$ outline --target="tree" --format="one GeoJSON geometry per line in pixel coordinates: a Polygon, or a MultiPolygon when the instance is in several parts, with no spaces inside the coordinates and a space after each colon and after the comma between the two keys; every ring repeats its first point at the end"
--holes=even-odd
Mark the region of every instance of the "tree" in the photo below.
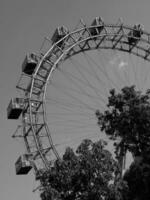
{"type": "Polygon", "coordinates": [[[124,176],[124,180],[127,182],[128,186],[128,192],[129,200],[146,200],[150,199],[150,163],[145,160],[143,158],[138,161],[134,161],[131,165],[129,169],[130,170],[127,170],[124,176]]]}
{"type": "Polygon", "coordinates": [[[136,91],[134,86],[129,87],[124,87],[118,95],[114,89],[110,90],[110,95],[108,98],[107,110],[103,114],[97,109],[96,114],[101,131],[105,131],[106,134],[112,139],[117,140],[118,138],[119,143],[114,143],[116,147],[116,153],[118,157],[125,154],[126,150],[130,151],[134,157],[139,156],[143,156],[150,152],[150,93],[149,89],[144,95],[140,91],[136,91]]]}
{"type": "Polygon", "coordinates": [[[125,174],[123,178],[128,184],[128,189],[127,196],[128,200],[146,200],[150,199],[150,190],[149,192],[150,186],[150,89],[144,95],[140,91],[136,91],[134,86],[129,87],[124,87],[119,94],[114,89],[110,91],[110,95],[108,99],[107,109],[102,113],[97,109],[96,114],[101,131],[105,131],[105,133],[113,140],[118,141],[114,143],[116,151],[115,151],[117,159],[118,159],[120,163],[121,159],[125,154],[127,150],[131,152],[134,158],[134,162],[131,165],[129,169],[125,174]]]}
{"type": "MultiPolygon", "coordinates": [[[[65,200],[105,200],[122,200],[122,191],[128,189],[124,181],[121,182],[121,184],[114,184],[115,179],[115,175],[118,169],[117,163],[112,157],[111,153],[105,149],[106,142],[100,140],[100,141],[94,143],[90,140],[86,139],[80,144],[75,153],[69,146],[66,151],[61,160],[56,160],[50,170],[43,173],[40,180],[41,184],[41,199],[44,200],[58,199],[65,200]],[[117,187],[122,184],[122,187],[117,187]]],[[[118,182],[122,180],[118,180],[118,182]]]]}

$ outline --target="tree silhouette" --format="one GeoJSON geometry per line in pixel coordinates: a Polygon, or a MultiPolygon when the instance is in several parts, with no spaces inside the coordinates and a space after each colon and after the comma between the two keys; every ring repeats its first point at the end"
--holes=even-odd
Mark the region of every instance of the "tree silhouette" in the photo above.
{"type": "Polygon", "coordinates": [[[129,191],[125,194],[129,200],[146,200],[150,199],[150,137],[150,93],[149,89],[144,95],[140,91],[136,91],[134,86],[129,87],[124,87],[119,94],[114,89],[110,91],[110,95],[108,98],[107,110],[102,113],[97,109],[96,114],[100,128],[100,130],[105,132],[111,139],[116,140],[114,143],[116,156],[119,162],[122,162],[122,159],[128,149],[133,155],[134,161],[122,179],[127,182],[129,191]]]}
{"type": "Polygon", "coordinates": [[[127,189],[125,182],[120,180],[121,184],[114,184],[115,178],[116,173],[118,168],[117,163],[112,157],[111,153],[105,149],[106,142],[100,141],[94,143],[90,140],[84,140],[79,146],[76,151],[76,153],[69,147],[67,148],[65,153],[63,156],[62,160],[56,160],[50,170],[43,173],[41,180],[41,196],[42,200],[60,199],[63,200],[105,200],[119,200],[123,199],[122,196],[122,191],[127,189]],[[122,186],[120,187],[117,186],[122,184],[122,186]]]}
{"type": "Polygon", "coordinates": [[[127,182],[128,186],[128,194],[129,200],[146,200],[150,199],[150,162],[148,162],[147,158],[146,160],[142,158],[138,161],[134,161],[131,165],[129,169],[130,170],[127,170],[124,176],[124,180],[127,182]]]}
{"type": "Polygon", "coordinates": [[[114,89],[110,91],[110,95],[108,98],[107,110],[103,114],[97,109],[96,114],[101,131],[105,131],[105,132],[111,139],[118,140],[118,142],[114,143],[116,147],[116,152],[117,156],[124,155],[127,150],[131,152],[134,157],[138,156],[142,156],[150,151],[150,92],[148,91],[143,95],[140,91],[136,91],[134,86],[129,87],[124,87],[121,92],[116,94],[116,92],[114,89]]]}

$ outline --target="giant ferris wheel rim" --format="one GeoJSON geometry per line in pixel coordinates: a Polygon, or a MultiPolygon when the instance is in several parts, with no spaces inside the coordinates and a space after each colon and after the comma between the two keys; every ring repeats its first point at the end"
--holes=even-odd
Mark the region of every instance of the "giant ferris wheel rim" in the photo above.
{"type": "Polygon", "coordinates": [[[46,158],[45,159],[45,154],[39,145],[38,142],[36,131],[34,127],[33,116],[33,110],[31,105],[34,101],[38,101],[34,97],[34,86],[35,80],[40,80],[44,82],[43,87],[39,92],[40,96],[42,92],[42,99],[43,119],[44,127],[46,131],[49,142],[50,148],[58,159],[60,158],[56,148],[53,142],[49,128],[47,122],[45,98],[47,88],[51,75],[59,63],[64,61],[70,57],[81,52],[90,50],[103,49],[109,49],[121,51],[129,53],[139,57],[149,62],[150,60],[149,56],[150,54],[150,33],[144,31],[142,36],[135,45],[129,45],[128,41],[129,35],[128,36],[129,31],[133,31],[135,29],[130,26],[111,24],[104,24],[105,32],[99,34],[94,36],[90,36],[89,29],[95,27],[96,28],[99,26],[84,26],[73,31],[68,33],[68,34],[56,43],[51,46],[44,55],[42,55],[40,60],[32,77],[31,86],[29,94],[29,103],[30,123],[32,131],[38,152],[46,168],[49,168],[49,165],[46,158]],[[47,72],[46,79],[42,78],[38,75],[42,67],[43,62],[47,62],[47,60],[51,64],[50,68],[47,72]],[[56,60],[52,62],[50,61],[52,54],[54,57],[56,49],[57,51],[56,60]],[[62,50],[58,45],[62,40],[65,44],[65,46],[62,50]],[[79,34],[80,39],[78,38],[74,38],[74,34],[79,34]],[[78,51],[73,51],[76,46],[80,47],[78,51]],[[67,43],[69,38],[72,42],[71,44],[67,43]],[[89,44],[89,40],[92,44],[89,44]],[[106,45],[108,41],[109,45],[106,45]]]}

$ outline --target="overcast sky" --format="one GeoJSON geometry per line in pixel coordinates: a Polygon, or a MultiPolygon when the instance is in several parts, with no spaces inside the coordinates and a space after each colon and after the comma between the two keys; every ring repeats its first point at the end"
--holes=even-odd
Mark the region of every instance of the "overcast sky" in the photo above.
{"type": "Polygon", "coordinates": [[[57,26],[64,25],[71,29],[76,25],[80,18],[84,18],[87,23],[91,22],[94,17],[98,16],[102,16],[106,22],[116,22],[120,16],[124,19],[125,23],[130,25],[138,22],[144,24],[145,29],[150,32],[150,0],[25,0],[0,0],[0,93],[0,168],[0,196],[1,200],[32,200],[39,200],[38,193],[32,193],[32,191],[37,185],[34,180],[33,174],[31,173],[27,176],[15,176],[14,164],[23,148],[23,144],[12,139],[11,136],[15,130],[18,124],[18,121],[7,121],[6,109],[11,98],[16,96],[17,94],[15,87],[21,72],[21,65],[26,53],[27,52],[38,51],[41,45],[44,36],[51,35],[57,26]]]}

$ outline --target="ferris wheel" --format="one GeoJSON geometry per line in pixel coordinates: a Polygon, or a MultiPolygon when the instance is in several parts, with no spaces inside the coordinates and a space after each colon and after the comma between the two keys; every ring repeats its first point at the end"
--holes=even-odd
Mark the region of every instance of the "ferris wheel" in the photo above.
{"type": "Polygon", "coordinates": [[[22,132],[15,133],[13,137],[21,137],[25,143],[26,149],[26,153],[18,158],[16,165],[16,174],[27,174],[33,166],[36,171],[44,168],[49,169],[51,162],[56,159],[60,159],[67,146],[77,147],[81,140],[88,138],[95,140],[102,138],[107,139],[104,133],[101,133],[97,123],[97,119],[95,115],[97,109],[103,111],[105,110],[110,89],[115,88],[118,92],[125,86],[135,85],[137,89],[144,91],[150,87],[149,74],[150,76],[150,33],[143,30],[143,26],[139,24],[132,26],[125,25],[121,20],[114,24],[108,24],[100,17],[96,17],[90,25],[87,25],[82,19],[74,30],[70,31],[64,26],[61,26],[56,29],[52,37],[46,37],[38,54],[32,53],[27,55],[22,65],[22,72],[17,86],[22,96],[12,99],[8,107],[8,119],[16,119],[21,118],[21,124],[22,132]]]}

